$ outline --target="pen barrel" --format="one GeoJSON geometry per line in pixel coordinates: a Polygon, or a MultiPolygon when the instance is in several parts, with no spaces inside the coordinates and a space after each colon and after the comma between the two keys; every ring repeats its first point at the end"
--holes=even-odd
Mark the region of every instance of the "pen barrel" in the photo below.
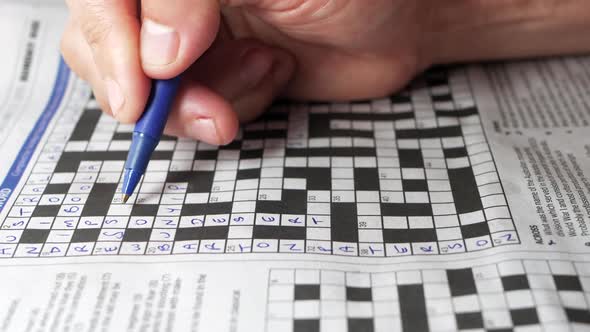
{"type": "Polygon", "coordinates": [[[151,93],[147,105],[147,107],[143,114],[135,126],[134,132],[149,136],[155,139],[159,140],[163,132],[171,108],[174,101],[177,89],[181,79],[177,77],[169,80],[155,80],[153,83],[151,93]]]}

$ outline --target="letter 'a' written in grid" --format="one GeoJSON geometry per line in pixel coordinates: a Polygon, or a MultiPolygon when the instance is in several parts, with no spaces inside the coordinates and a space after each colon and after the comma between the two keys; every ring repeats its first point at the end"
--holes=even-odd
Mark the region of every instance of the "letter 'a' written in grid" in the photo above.
{"type": "Polygon", "coordinates": [[[367,273],[304,269],[278,269],[270,271],[267,307],[267,332],[313,332],[348,331],[377,332],[398,331],[403,332],[498,331],[587,331],[590,326],[590,263],[553,260],[512,260],[501,263],[454,269],[439,269],[374,273],[367,273]]]}
{"type": "Polygon", "coordinates": [[[136,193],[126,205],[120,199],[122,170],[131,141],[133,126],[120,124],[101,112],[92,98],[82,112],[66,107],[58,118],[8,214],[0,223],[0,257],[52,257],[56,256],[227,253],[304,253],[378,257],[450,254],[520,243],[493,158],[483,130],[466,74],[461,70],[449,72],[441,69],[431,71],[391,98],[343,104],[277,104],[258,121],[244,127],[235,141],[226,146],[216,147],[185,139],[163,138],[136,193]]]}

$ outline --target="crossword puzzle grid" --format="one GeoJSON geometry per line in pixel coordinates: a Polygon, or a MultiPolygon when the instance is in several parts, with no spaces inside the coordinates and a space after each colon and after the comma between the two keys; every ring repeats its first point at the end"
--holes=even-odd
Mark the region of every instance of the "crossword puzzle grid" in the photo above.
{"type": "Polygon", "coordinates": [[[272,270],[270,274],[267,309],[267,332],[316,332],[339,331],[362,332],[409,331],[414,332],[443,331],[587,331],[590,327],[590,264],[561,261],[529,260],[515,260],[498,264],[448,270],[430,270],[377,273],[365,273],[322,270],[272,270]]]}
{"type": "Polygon", "coordinates": [[[101,112],[92,98],[82,113],[73,107],[66,108],[57,121],[25,184],[5,219],[0,222],[0,257],[40,257],[53,256],[270,252],[329,254],[375,257],[407,255],[447,254],[486,249],[519,241],[488,144],[485,137],[465,73],[459,70],[449,73],[439,70],[429,73],[396,96],[386,99],[346,104],[313,104],[277,105],[259,121],[246,126],[234,142],[220,148],[194,141],[164,137],[153,156],[137,194],[125,205],[120,200],[121,177],[132,134],[133,126],[119,124],[101,112]]]}

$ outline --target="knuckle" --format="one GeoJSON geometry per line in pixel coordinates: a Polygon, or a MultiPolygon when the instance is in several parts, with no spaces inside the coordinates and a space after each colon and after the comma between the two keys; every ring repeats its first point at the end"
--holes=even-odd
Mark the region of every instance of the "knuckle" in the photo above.
{"type": "Polygon", "coordinates": [[[95,19],[86,20],[80,24],[80,28],[87,42],[93,49],[99,45],[105,40],[106,40],[112,29],[112,26],[107,20],[99,18],[93,18],[95,19]]]}
{"type": "Polygon", "coordinates": [[[88,44],[94,48],[107,38],[112,29],[112,24],[108,18],[105,8],[105,0],[83,0],[85,13],[84,17],[79,20],[79,26],[88,44]]]}

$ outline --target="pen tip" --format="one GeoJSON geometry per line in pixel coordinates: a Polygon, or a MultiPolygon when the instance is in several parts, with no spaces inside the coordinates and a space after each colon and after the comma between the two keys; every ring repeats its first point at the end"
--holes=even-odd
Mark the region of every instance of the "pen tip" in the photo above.
{"type": "Polygon", "coordinates": [[[123,203],[127,203],[127,200],[128,202],[130,196],[126,194],[124,194],[123,197],[123,203]]]}

